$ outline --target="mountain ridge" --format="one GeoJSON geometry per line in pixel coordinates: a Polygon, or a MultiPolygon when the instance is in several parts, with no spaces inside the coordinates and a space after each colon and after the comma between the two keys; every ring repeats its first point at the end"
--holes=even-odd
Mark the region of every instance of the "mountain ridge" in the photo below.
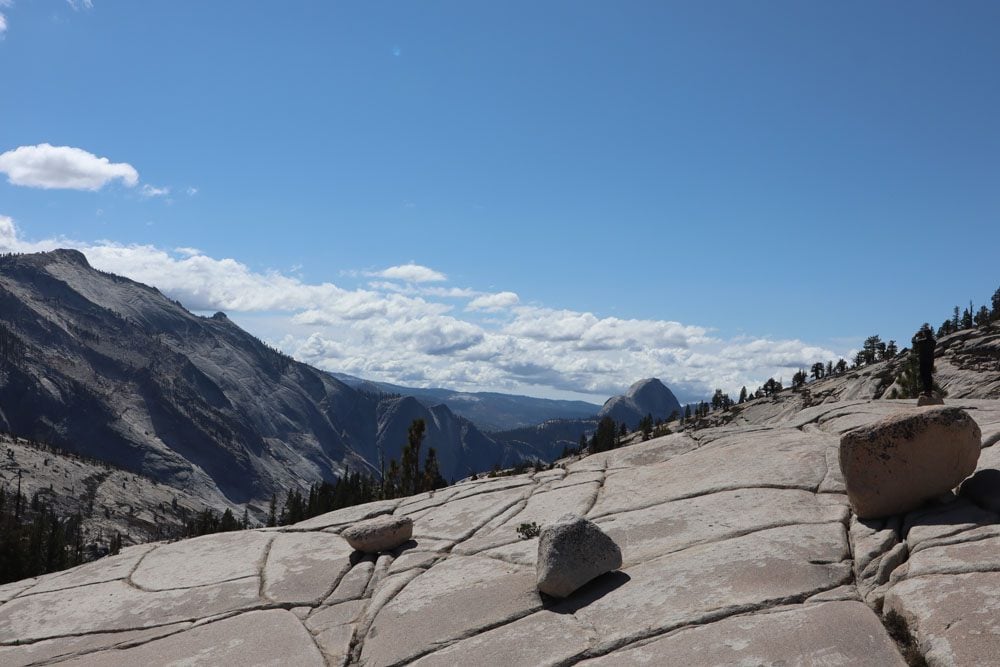
{"type": "Polygon", "coordinates": [[[333,372],[333,376],[352,387],[368,391],[377,391],[412,396],[429,406],[439,403],[446,403],[455,414],[467,418],[485,431],[502,431],[534,425],[552,419],[588,418],[597,414],[601,406],[583,401],[539,398],[529,396],[496,392],[466,392],[439,387],[419,388],[365,379],[345,373],[333,372]]]}
{"type": "Polygon", "coordinates": [[[499,465],[512,465],[521,459],[510,446],[496,442],[448,409],[428,409],[421,405],[395,406],[403,399],[367,396],[329,375],[265,345],[219,312],[210,318],[194,315],[153,287],[93,269],[79,250],[58,251],[0,257],[0,311],[6,336],[23,348],[18,356],[0,364],[0,429],[109,461],[193,493],[212,507],[254,501],[258,507],[274,493],[337,477],[347,468],[375,473],[380,459],[399,458],[411,417],[426,419],[428,427],[424,451],[435,446],[446,478],[458,478],[499,465]]]}

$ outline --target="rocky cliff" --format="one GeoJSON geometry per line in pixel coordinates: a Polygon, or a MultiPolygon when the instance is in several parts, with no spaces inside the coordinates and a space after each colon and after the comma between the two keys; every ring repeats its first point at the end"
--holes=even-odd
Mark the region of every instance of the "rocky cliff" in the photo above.
{"type": "Polygon", "coordinates": [[[265,500],[277,492],[336,476],[346,467],[375,471],[381,458],[399,457],[410,421],[422,417],[428,424],[424,455],[429,447],[437,448],[443,476],[450,479],[518,461],[519,456],[443,406],[429,407],[411,399],[364,393],[264,345],[220,313],[210,317],[197,317],[153,288],[93,269],[79,251],[61,250],[45,253],[0,257],[0,429],[108,461],[201,497],[214,506],[265,500]]]}

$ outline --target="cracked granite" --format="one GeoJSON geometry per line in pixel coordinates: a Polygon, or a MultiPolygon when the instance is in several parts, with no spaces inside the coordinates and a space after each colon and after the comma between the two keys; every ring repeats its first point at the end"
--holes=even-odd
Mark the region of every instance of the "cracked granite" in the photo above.
{"type": "MultiPolygon", "coordinates": [[[[788,664],[905,665],[884,623],[885,614],[903,620],[919,653],[932,665],[999,664],[1000,653],[1000,516],[971,498],[955,496],[902,516],[860,521],[850,513],[837,467],[836,444],[843,430],[912,408],[902,401],[851,401],[764,416],[757,422],[672,435],[567,463],[554,471],[464,482],[429,494],[341,510],[293,526],[206,536],[178,542],[142,545],[68,571],[0,587],[0,665],[265,664],[326,665],[475,665],[788,664]],[[570,510],[584,514],[599,524],[622,548],[624,565],[560,601],[540,595],[533,584],[537,539],[521,539],[516,529],[522,523],[548,521],[570,510]],[[354,552],[337,533],[356,520],[388,514],[414,518],[413,539],[392,552],[370,557],[354,552]]],[[[956,400],[982,425],[1000,423],[1000,400],[956,400]]],[[[1000,458],[985,450],[978,469],[990,469],[1000,458]]]]}

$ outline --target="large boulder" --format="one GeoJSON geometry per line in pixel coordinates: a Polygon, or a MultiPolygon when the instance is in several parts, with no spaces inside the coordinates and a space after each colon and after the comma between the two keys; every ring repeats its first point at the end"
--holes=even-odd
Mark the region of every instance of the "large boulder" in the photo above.
{"type": "Polygon", "coordinates": [[[412,518],[400,516],[384,515],[354,524],[341,532],[341,535],[353,549],[367,553],[376,553],[391,550],[405,543],[412,537],[413,527],[412,518]]]}
{"type": "Polygon", "coordinates": [[[981,432],[975,421],[962,409],[955,407],[928,407],[888,417],[873,424],[851,430],[842,436],[840,446],[840,462],[850,503],[859,518],[876,518],[907,512],[927,501],[950,490],[975,471],[980,452],[981,432]]]}
{"type": "Polygon", "coordinates": [[[543,527],[539,540],[536,569],[538,590],[554,597],[566,597],[582,586],[596,577],[620,567],[622,563],[622,554],[617,544],[594,523],[582,517],[572,514],[565,514],[553,523],[543,527]]]}

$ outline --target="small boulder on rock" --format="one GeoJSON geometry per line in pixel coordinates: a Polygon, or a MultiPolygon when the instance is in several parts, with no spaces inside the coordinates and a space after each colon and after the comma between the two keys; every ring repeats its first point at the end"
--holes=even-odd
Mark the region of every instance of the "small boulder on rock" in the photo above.
{"type": "Polygon", "coordinates": [[[943,398],[937,394],[919,394],[917,402],[918,407],[937,405],[944,405],[943,398]]]}
{"type": "Polygon", "coordinates": [[[582,517],[572,514],[567,514],[542,529],[539,540],[537,560],[537,587],[540,592],[556,597],[565,598],[582,586],[596,577],[620,567],[622,563],[622,554],[617,544],[594,523],[582,517]]]}
{"type": "Polygon", "coordinates": [[[367,553],[377,553],[394,549],[411,539],[413,528],[412,518],[400,516],[384,515],[354,524],[344,530],[340,534],[352,548],[367,553]]]}
{"type": "Polygon", "coordinates": [[[842,436],[840,446],[840,463],[850,504],[860,519],[882,517],[907,512],[952,489],[975,471],[981,447],[981,431],[975,421],[962,409],[955,407],[927,407],[889,417],[870,425],[851,430],[842,436]]]}

